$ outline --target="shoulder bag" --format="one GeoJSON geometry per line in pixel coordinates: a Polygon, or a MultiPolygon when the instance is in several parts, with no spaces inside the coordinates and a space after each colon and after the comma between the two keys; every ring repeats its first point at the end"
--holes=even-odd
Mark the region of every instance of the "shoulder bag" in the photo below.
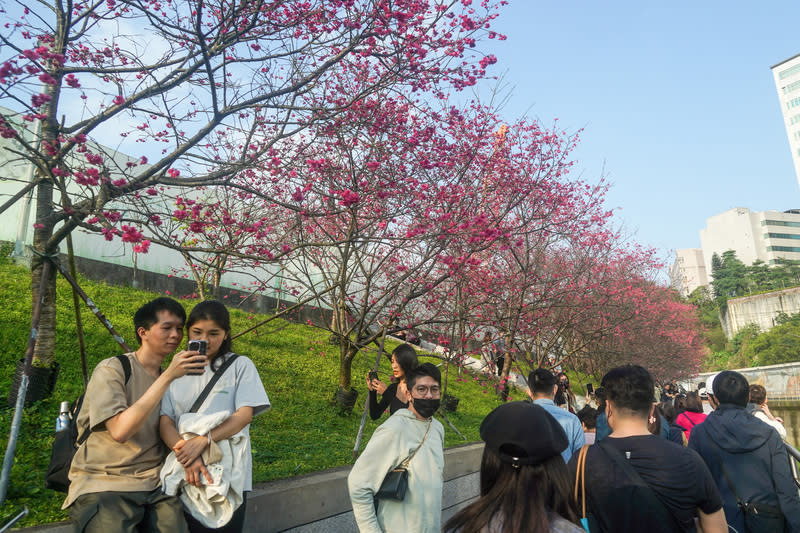
{"type": "Polygon", "coordinates": [[[408,466],[410,462],[425,441],[433,419],[430,419],[425,433],[421,442],[413,452],[397,466],[388,472],[375,496],[376,504],[378,499],[389,499],[399,501],[403,501],[408,485],[408,466]]]}
{"type": "Polygon", "coordinates": [[[214,374],[209,382],[202,391],[191,407],[188,413],[196,413],[197,411],[202,405],[213,387],[238,356],[238,354],[234,353],[215,371],[214,374]]]}
{"type": "Polygon", "coordinates": [[[590,533],[589,522],[586,507],[585,471],[586,456],[590,445],[583,446],[579,452],[578,456],[574,489],[574,500],[576,504],[580,504],[580,524],[587,533],[590,533]]]}
{"type": "Polygon", "coordinates": [[[739,496],[723,462],[720,454],[718,445],[710,438],[708,439],[727,483],[736,500],[738,506],[742,511],[744,519],[746,533],[768,533],[783,532],[785,525],[785,518],[780,507],[761,503],[755,503],[742,500],[739,496]]]}
{"type": "MultiPolygon", "coordinates": [[[[91,432],[91,421],[79,437],[78,435],[77,422],[84,398],[85,392],[72,403],[70,410],[71,422],[68,428],[56,432],[51,452],[51,458],[45,476],[45,486],[50,489],[61,492],[68,492],[70,481],[68,476],[72,461],[77,450],[88,438],[91,432]]],[[[124,382],[126,386],[131,376],[132,369],[127,354],[116,355],[122,367],[124,375],[124,382]]]]}
{"type": "Polygon", "coordinates": [[[678,521],[672,513],[658,497],[652,488],[631,465],[628,459],[623,458],[620,452],[609,443],[604,440],[598,443],[598,447],[615,463],[636,486],[642,489],[640,493],[644,500],[644,506],[652,512],[654,523],[665,525],[670,524],[673,531],[685,531],[685,528],[679,525],[678,521]]]}

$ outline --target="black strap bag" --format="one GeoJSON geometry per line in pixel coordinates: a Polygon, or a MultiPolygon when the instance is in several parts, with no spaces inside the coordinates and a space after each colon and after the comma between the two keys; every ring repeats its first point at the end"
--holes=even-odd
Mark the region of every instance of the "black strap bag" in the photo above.
{"type": "Polygon", "coordinates": [[[631,484],[638,489],[636,493],[641,500],[643,508],[648,510],[650,521],[668,531],[681,532],[687,531],[687,528],[680,524],[679,520],[672,512],[659,498],[653,489],[641,476],[623,455],[621,451],[617,449],[605,439],[595,444],[625,475],[631,484]]]}
{"type": "MultiPolygon", "coordinates": [[[[55,433],[50,460],[45,476],[45,486],[50,489],[67,493],[70,483],[68,476],[73,458],[77,450],[88,438],[91,432],[90,426],[86,428],[78,438],[77,419],[81,409],[85,394],[81,394],[73,403],[70,409],[71,421],[69,427],[55,433]]],[[[127,355],[122,354],[117,356],[122,366],[125,378],[125,385],[129,381],[131,374],[131,366],[127,355]]]]}
{"type": "Polygon", "coordinates": [[[737,502],[737,506],[742,510],[745,524],[745,533],[779,533],[784,531],[785,523],[785,518],[780,507],[761,503],[756,503],[742,500],[739,496],[723,462],[719,451],[719,447],[713,440],[709,439],[715,455],[727,483],[737,502]]]}
{"type": "Polygon", "coordinates": [[[408,466],[411,460],[424,443],[431,425],[432,419],[430,419],[425,433],[421,442],[413,452],[397,466],[387,473],[378,491],[375,495],[375,503],[377,508],[378,499],[389,499],[399,501],[403,501],[408,485],[408,466]]]}

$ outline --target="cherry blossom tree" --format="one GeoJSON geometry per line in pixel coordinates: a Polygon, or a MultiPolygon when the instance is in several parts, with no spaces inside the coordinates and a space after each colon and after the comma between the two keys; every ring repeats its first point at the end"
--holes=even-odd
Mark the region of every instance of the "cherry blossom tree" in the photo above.
{"type": "MultiPolygon", "coordinates": [[[[150,242],[119,201],[140,196],[159,196],[161,187],[225,187],[258,192],[260,182],[242,183],[247,169],[276,168],[272,147],[318,122],[331,120],[378,89],[439,95],[473,85],[496,60],[474,49],[477,39],[499,37],[488,28],[497,13],[497,4],[442,0],[296,0],[240,2],[164,2],[160,0],[92,0],[67,3],[45,0],[36,4],[10,3],[3,13],[7,21],[0,33],[0,90],[5,108],[0,111],[0,135],[14,144],[3,156],[34,166],[34,175],[5,205],[33,190],[36,194],[32,271],[33,298],[36,302],[43,256],[54,256],[65,237],[78,228],[133,244],[139,253],[147,252],[150,242]]],[[[55,314],[54,279],[48,279],[35,357],[46,363],[52,360],[55,314]]]]}

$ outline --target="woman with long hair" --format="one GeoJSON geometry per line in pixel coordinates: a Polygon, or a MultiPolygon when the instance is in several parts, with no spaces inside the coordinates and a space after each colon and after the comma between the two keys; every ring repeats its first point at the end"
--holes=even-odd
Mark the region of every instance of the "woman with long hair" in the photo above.
{"type": "Polygon", "coordinates": [[[392,375],[392,383],[388,386],[376,377],[367,375],[367,386],[369,390],[369,409],[371,420],[378,420],[388,406],[391,415],[399,409],[408,408],[406,381],[406,375],[419,365],[416,351],[408,344],[402,344],[393,350],[391,357],[392,375]],[[382,394],[381,401],[377,401],[377,394],[382,394]]]}
{"type": "Polygon", "coordinates": [[[556,376],[558,383],[558,388],[554,398],[554,404],[567,410],[576,415],[578,409],[577,404],[577,400],[574,394],[570,389],[569,379],[566,373],[561,372],[556,376]]]}
{"type": "Polygon", "coordinates": [[[449,533],[583,533],[572,498],[568,471],[560,453],[568,446],[567,436],[560,424],[540,406],[524,402],[511,402],[499,406],[488,415],[481,424],[480,435],[485,442],[480,474],[480,498],[449,519],[443,529],[449,533]]]}
{"type": "Polygon", "coordinates": [[[181,486],[186,518],[191,532],[221,531],[237,533],[243,530],[247,492],[252,491],[252,459],[249,434],[249,426],[253,417],[267,410],[270,404],[257,370],[251,359],[232,352],[230,316],[224,305],[218,301],[205,301],[196,305],[187,319],[186,328],[190,345],[204,344],[208,365],[203,373],[181,377],[172,383],[162,400],[160,423],[161,438],[173,453],[168,458],[162,473],[165,488],[181,486]],[[213,505],[201,497],[215,487],[224,487],[227,481],[231,488],[226,492],[223,504],[213,505]],[[195,413],[190,412],[195,401],[218,372],[220,377],[195,413]]]}

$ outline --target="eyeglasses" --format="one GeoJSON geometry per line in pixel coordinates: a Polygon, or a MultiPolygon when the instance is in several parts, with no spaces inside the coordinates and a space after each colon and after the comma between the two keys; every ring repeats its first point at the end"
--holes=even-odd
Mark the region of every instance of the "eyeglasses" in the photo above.
{"type": "Polygon", "coordinates": [[[431,396],[435,397],[440,395],[441,389],[439,386],[430,386],[432,387],[424,386],[416,386],[412,389],[418,397],[423,397],[430,392],[431,396]]]}

